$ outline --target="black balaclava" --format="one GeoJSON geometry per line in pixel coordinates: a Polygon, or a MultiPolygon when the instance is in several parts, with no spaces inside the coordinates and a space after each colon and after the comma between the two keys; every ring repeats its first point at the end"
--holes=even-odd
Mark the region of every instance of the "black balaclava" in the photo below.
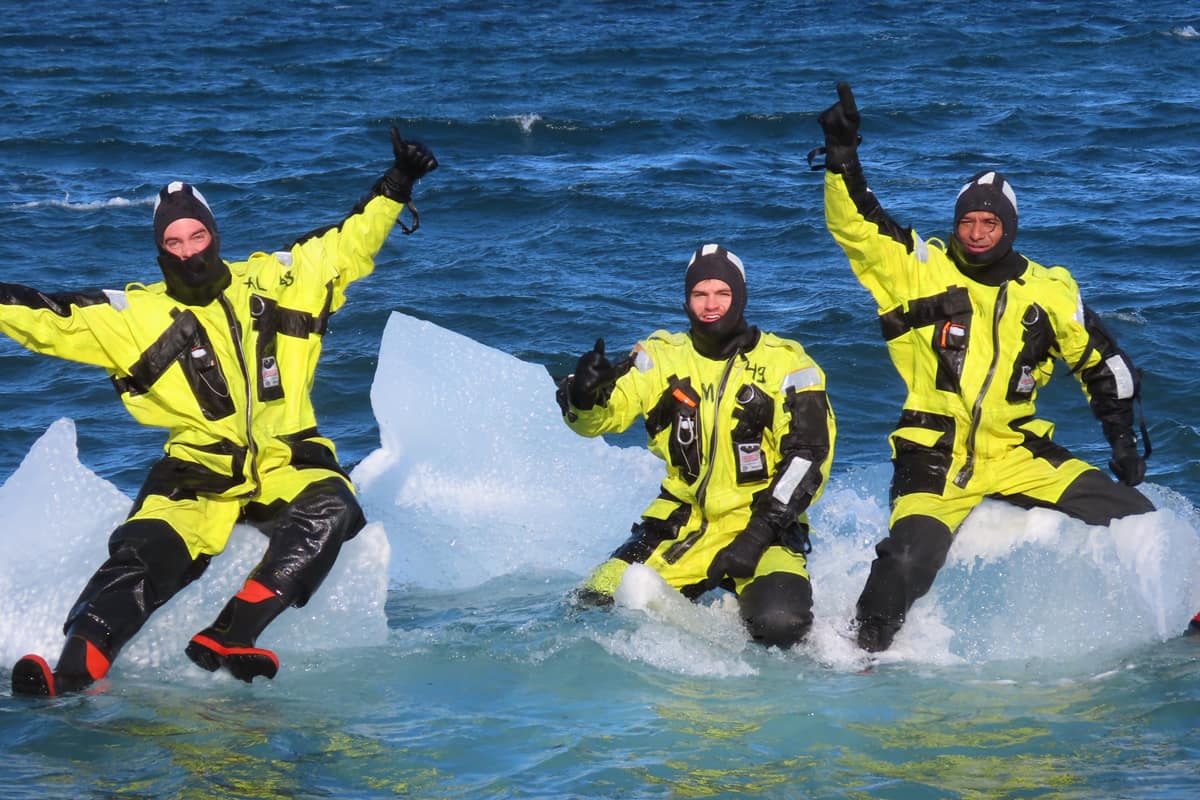
{"type": "Polygon", "coordinates": [[[210,208],[201,193],[190,185],[177,180],[165,186],[159,193],[154,209],[153,222],[155,241],[158,252],[158,262],[162,270],[169,296],[188,305],[206,305],[218,296],[232,281],[228,266],[220,259],[218,230],[210,208]],[[204,250],[185,259],[180,259],[163,248],[163,238],[166,228],[174,221],[186,218],[199,220],[208,230],[212,237],[210,245],[204,250]]]}
{"type": "Polygon", "coordinates": [[[749,349],[757,338],[757,329],[747,325],[744,317],[747,295],[744,266],[738,257],[720,245],[706,244],[696,249],[688,265],[685,276],[685,298],[684,309],[691,323],[691,337],[698,352],[708,358],[719,359],[727,358],[739,349],[749,349]],[[732,301],[729,310],[718,320],[708,323],[701,322],[693,313],[688,300],[695,285],[706,279],[718,279],[729,285],[732,293],[732,301]]]}
{"type": "Polygon", "coordinates": [[[1018,226],[1018,211],[1016,195],[1011,185],[1003,175],[992,170],[984,170],[972,177],[961,189],[956,200],[953,225],[949,245],[950,255],[963,273],[967,276],[985,283],[996,284],[1019,275],[1026,266],[1026,260],[1012,249],[1018,226]],[[985,211],[995,214],[1001,221],[1003,229],[1002,237],[992,249],[976,255],[968,251],[957,235],[958,223],[968,212],[985,211]]]}

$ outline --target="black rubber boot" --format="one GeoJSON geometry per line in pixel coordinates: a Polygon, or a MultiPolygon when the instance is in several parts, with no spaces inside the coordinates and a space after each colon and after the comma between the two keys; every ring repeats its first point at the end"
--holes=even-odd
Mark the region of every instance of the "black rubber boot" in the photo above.
{"type": "Polygon", "coordinates": [[[274,678],[279,669],[279,660],[272,651],[254,646],[261,632],[289,605],[282,597],[258,581],[252,579],[247,581],[242,590],[230,600],[212,625],[194,636],[185,649],[186,655],[201,668],[211,671],[224,667],[238,679],[249,683],[256,677],[274,678]]]}
{"type": "Polygon", "coordinates": [[[868,652],[881,652],[889,649],[896,634],[902,625],[902,621],[898,623],[876,618],[860,619],[857,635],[857,642],[859,647],[868,652]]]}
{"type": "Polygon", "coordinates": [[[85,689],[106,675],[111,664],[111,657],[86,638],[74,632],[69,634],[56,668],[52,670],[41,656],[34,654],[25,655],[14,665],[12,676],[12,693],[16,695],[52,697],[85,689]]]}
{"type": "Polygon", "coordinates": [[[53,673],[47,662],[41,656],[34,654],[29,654],[18,660],[12,669],[12,695],[17,696],[35,696],[50,697],[58,695],[53,673]]]}

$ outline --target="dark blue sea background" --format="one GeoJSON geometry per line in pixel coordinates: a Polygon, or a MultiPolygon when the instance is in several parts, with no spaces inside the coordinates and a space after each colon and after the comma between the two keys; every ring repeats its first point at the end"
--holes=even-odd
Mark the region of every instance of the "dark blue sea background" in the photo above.
{"type": "MultiPolygon", "coordinates": [[[[389,124],[433,147],[442,165],[416,187],[420,231],[392,237],[331,325],[314,391],[321,426],[358,482],[373,525],[348,547],[318,600],[283,617],[263,640],[284,662],[278,679],[249,686],[197,670],[181,653],[190,634],[207,624],[258,557],[263,541],[240,528],[220,564],[141,632],[98,692],[37,703],[0,691],[0,795],[9,798],[592,798],[1192,798],[1200,796],[1200,640],[1179,637],[1200,604],[1200,370],[1200,209],[1200,9],[1169,2],[600,2],[134,0],[66,5],[10,0],[0,32],[0,279],[54,292],[158,279],[149,218],[157,189],[172,178],[197,183],[214,207],[226,259],[279,249],[310,229],[338,222],[390,164],[389,124]],[[1089,303],[1143,371],[1144,415],[1154,445],[1145,489],[1162,511],[1106,529],[986,502],[967,522],[933,593],[919,603],[895,650],[870,667],[845,634],[876,541],[886,533],[889,432],[904,397],[879,335],[874,305],[823,226],[821,176],[806,163],[840,79],[853,84],[863,116],[861,155],[869,181],[893,217],[927,237],[947,235],[957,188],[981,167],[1003,170],[1019,192],[1019,248],[1039,262],[1070,267],[1089,303]],[[752,323],[802,342],[826,372],[840,428],[832,480],[814,515],[813,578],[819,619],[810,641],[785,654],[748,643],[727,596],[682,605],[642,574],[611,612],[581,611],[564,602],[568,590],[623,539],[660,475],[636,429],[602,444],[572,436],[558,420],[552,385],[600,335],[616,353],[657,328],[682,329],[682,271],[694,247],[720,241],[747,263],[752,323]]],[[[0,504],[0,686],[24,652],[57,654],[62,620],[164,440],[128,418],[102,371],[35,355],[0,340],[0,504]]],[[[1061,368],[1039,405],[1064,445],[1101,467],[1109,453],[1075,379],[1061,368]]]]}

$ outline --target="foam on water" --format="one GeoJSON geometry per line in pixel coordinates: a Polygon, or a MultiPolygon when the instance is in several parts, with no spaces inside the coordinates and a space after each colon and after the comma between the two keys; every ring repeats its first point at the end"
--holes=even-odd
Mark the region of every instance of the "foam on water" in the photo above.
{"type": "Polygon", "coordinates": [[[95,201],[72,202],[68,194],[61,200],[37,201],[28,202],[20,205],[21,208],[56,207],[74,211],[92,211],[111,208],[123,208],[137,206],[153,206],[155,202],[155,197],[132,200],[121,197],[116,197],[105,200],[95,201]]]}

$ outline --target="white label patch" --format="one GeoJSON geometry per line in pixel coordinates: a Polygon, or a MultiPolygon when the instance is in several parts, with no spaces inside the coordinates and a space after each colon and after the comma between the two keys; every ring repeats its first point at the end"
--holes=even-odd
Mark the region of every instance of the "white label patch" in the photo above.
{"type": "Polygon", "coordinates": [[[765,464],[760,445],[756,444],[742,443],[737,444],[738,468],[739,473],[744,474],[759,472],[765,468],[765,464]]]}
{"type": "Polygon", "coordinates": [[[1022,371],[1015,391],[1019,394],[1031,394],[1036,387],[1036,381],[1032,373],[1032,368],[1029,366],[1021,366],[1022,371]]]}
{"type": "Polygon", "coordinates": [[[274,388],[280,385],[279,373],[277,363],[275,357],[267,356],[262,359],[261,376],[262,374],[262,383],[264,388],[274,388]]]}
{"type": "Polygon", "coordinates": [[[800,458],[795,458],[789,464],[783,475],[778,480],[772,494],[773,498],[784,504],[789,502],[799,483],[812,465],[811,461],[800,458]]]}

